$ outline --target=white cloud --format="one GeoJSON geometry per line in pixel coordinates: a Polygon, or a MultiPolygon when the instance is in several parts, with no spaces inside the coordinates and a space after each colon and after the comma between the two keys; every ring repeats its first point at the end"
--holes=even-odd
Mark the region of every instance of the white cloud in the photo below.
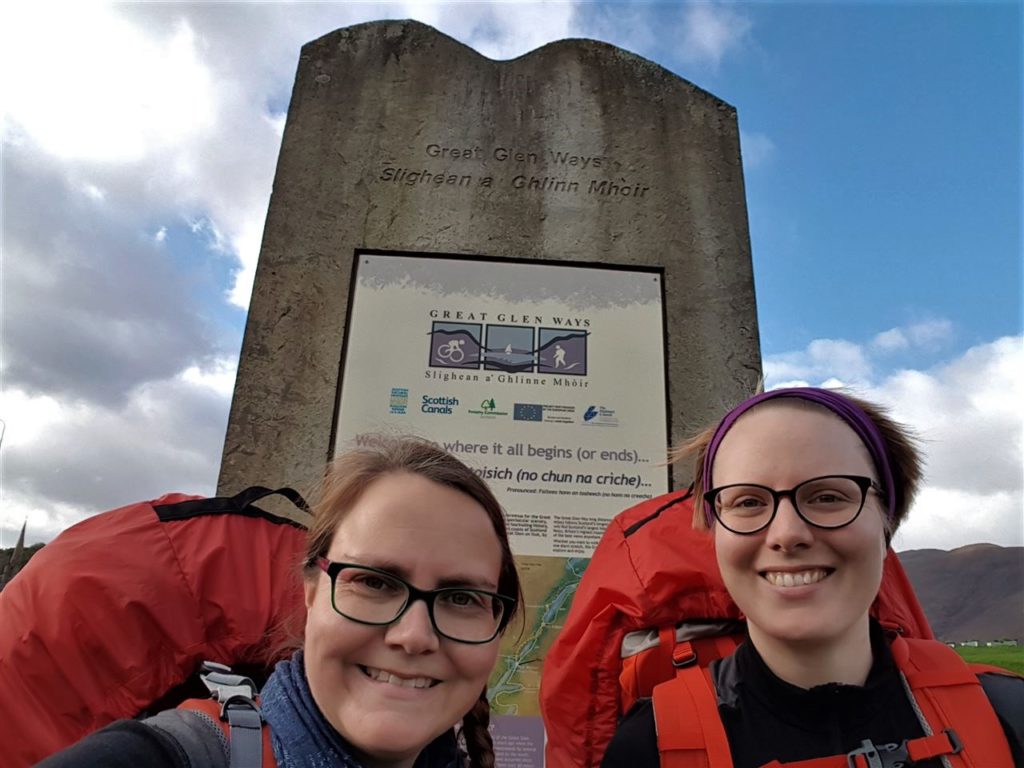
{"type": "Polygon", "coordinates": [[[926,468],[923,489],[895,541],[898,549],[935,548],[950,549],[982,541],[1017,547],[1024,544],[1024,373],[1024,338],[1008,337],[970,348],[961,355],[923,370],[896,370],[882,377],[872,377],[871,349],[890,354],[897,346],[879,343],[879,337],[899,336],[908,347],[946,340],[952,333],[951,324],[939,321],[906,329],[892,329],[875,337],[867,347],[833,340],[815,340],[803,351],[773,356],[764,361],[767,387],[810,385],[831,387],[847,385],[870,400],[889,406],[895,418],[911,427],[921,439],[926,468]],[[868,375],[857,378],[849,374],[857,370],[868,375]]]}
{"type": "Polygon", "coordinates": [[[104,191],[92,184],[84,184],[83,190],[88,197],[98,202],[103,201],[106,195],[104,191]]]}
{"type": "Polygon", "coordinates": [[[573,20],[577,3],[567,2],[509,2],[464,4],[450,3],[407,2],[403,4],[408,16],[435,27],[463,42],[487,57],[501,60],[515,58],[555,40],[571,36],[573,20]]]}
{"type": "Polygon", "coordinates": [[[229,400],[233,393],[238,363],[237,358],[220,358],[208,367],[204,368],[194,365],[184,370],[180,376],[180,380],[186,383],[200,387],[204,387],[229,400]]]}
{"type": "Polygon", "coordinates": [[[917,549],[952,549],[972,543],[997,543],[1003,546],[1024,546],[1024,529],[1021,522],[1023,500],[1021,492],[995,491],[988,493],[968,493],[956,490],[925,486],[907,519],[894,537],[893,546],[898,551],[917,549]]]}
{"type": "Polygon", "coordinates": [[[880,352],[901,352],[913,348],[921,348],[927,350],[932,350],[940,348],[945,344],[951,341],[953,337],[953,326],[949,320],[932,320],[903,327],[892,328],[876,335],[871,343],[873,349],[880,352]]]}
{"type": "Polygon", "coordinates": [[[761,166],[768,162],[775,154],[776,147],[773,141],[763,133],[741,131],[741,153],[745,170],[750,170],[761,166]]]}
{"type": "Polygon", "coordinates": [[[743,44],[753,26],[751,20],[734,9],[734,7],[707,2],[699,2],[687,5],[684,17],[684,35],[680,52],[681,58],[688,63],[707,63],[716,69],[727,53],[743,44]]]}
{"type": "Polygon", "coordinates": [[[859,345],[845,340],[827,339],[818,339],[811,342],[805,350],[769,356],[763,362],[765,381],[772,382],[783,380],[822,381],[830,377],[853,383],[863,383],[870,380],[872,373],[872,366],[863,348],[859,345]]]}
{"type": "Polygon", "coordinates": [[[57,15],[49,3],[21,3],[16,14],[4,14],[8,26],[0,55],[0,70],[4,71],[3,96],[11,121],[48,152],[65,160],[118,161],[135,160],[193,138],[210,129],[214,121],[214,94],[211,74],[200,60],[195,33],[184,19],[167,29],[147,30],[126,22],[113,7],[86,3],[63,5],[57,15]],[[46,39],[45,53],[40,54],[39,39],[46,39]]]}
{"type": "Polygon", "coordinates": [[[96,512],[146,498],[153,498],[173,490],[208,495],[214,492],[234,376],[235,360],[219,360],[205,370],[196,366],[166,380],[148,382],[134,389],[125,403],[106,405],[30,394],[8,386],[0,396],[0,416],[8,425],[0,461],[3,481],[0,487],[1,526],[7,529],[4,538],[27,517],[29,540],[49,540],[66,527],[96,512]]]}

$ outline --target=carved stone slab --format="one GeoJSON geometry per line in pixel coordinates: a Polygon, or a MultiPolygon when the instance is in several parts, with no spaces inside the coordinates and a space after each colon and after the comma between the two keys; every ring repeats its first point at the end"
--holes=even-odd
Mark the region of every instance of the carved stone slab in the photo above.
{"type": "Polygon", "coordinates": [[[384,21],[339,29],[303,47],[287,119],[246,329],[219,481],[222,494],[254,483],[307,485],[316,479],[330,456],[354,254],[361,249],[662,267],[664,271],[670,432],[676,442],[753,389],[761,373],[747,218],[736,109],[654,63],[607,44],[588,40],[560,40],[512,61],[493,61],[429,27],[413,21],[384,21]]]}

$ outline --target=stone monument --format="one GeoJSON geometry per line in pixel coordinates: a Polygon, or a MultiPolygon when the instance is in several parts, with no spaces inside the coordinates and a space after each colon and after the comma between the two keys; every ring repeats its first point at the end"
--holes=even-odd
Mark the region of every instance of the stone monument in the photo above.
{"type": "MultiPolygon", "coordinates": [[[[363,250],[658,269],[663,290],[667,435],[675,443],[753,389],[761,374],[748,229],[736,109],[658,65],[610,45],[588,40],[559,40],[512,61],[493,61],[427,26],[413,21],[382,21],[337,30],[303,46],[284,133],[243,344],[219,480],[219,493],[229,493],[251,484],[310,486],[333,453],[355,259],[363,250]]],[[[677,471],[676,485],[690,479],[677,471]]]]}

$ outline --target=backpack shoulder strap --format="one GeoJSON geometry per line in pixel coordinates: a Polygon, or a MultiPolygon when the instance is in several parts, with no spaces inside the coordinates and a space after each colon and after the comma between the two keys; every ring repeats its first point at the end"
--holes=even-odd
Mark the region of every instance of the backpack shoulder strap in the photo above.
{"type": "Polygon", "coordinates": [[[1014,765],[1003,728],[974,671],[955,651],[938,641],[897,637],[892,644],[893,657],[904,678],[910,697],[927,736],[944,733],[954,734],[962,748],[946,757],[953,768],[995,768],[1014,765]]]}
{"type": "Polygon", "coordinates": [[[727,738],[718,711],[715,689],[708,669],[700,667],[690,642],[684,641],[676,644],[672,662],[676,669],[676,678],[655,686],[652,697],[661,768],[731,768],[732,760],[727,738]]]}
{"type": "Polygon", "coordinates": [[[229,768],[229,748],[226,736],[218,726],[215,720],[203,713],[181,709],[172,709],[163,711],[142,721],[145,725],[149,726],[171,738],[187,756],[189,764],[206,768],[229,768]]]}
{"type": "Polygon", "coordinates": [[[276,760],[273,752],[270,729],[263,724],[259,729],[232,724],[230,719],[234,708],[228,708],[222,718],[222,705],[211,699],[190,699],[183,702],[176,711],[200,716],[217,728],[224,743],[225,761],[222,768],[276,768],[276,760]]]}
{"type": "Polygon", "coordinates": [[[196,714],[219,728],[228,758],[227,768],[275,768],[276,764],[270,738],[270,730],[266,727],[258,702],[255,684],[248,678],[232,673],[229,667],[211,662],[203,662],[201,678],[211,693],[211,699],[188,699],[178,707],[196,714]]]}

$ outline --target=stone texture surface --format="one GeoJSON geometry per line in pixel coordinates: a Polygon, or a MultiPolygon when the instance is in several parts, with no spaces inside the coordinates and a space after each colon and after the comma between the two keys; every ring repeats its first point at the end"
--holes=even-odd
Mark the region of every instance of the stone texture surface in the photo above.
{"type": "MultiPolygon", "coordinates": [[[[512,61],[493,61],[417,21],[386,21],[339,29],[303,47],[283,138],[242,351],[219,482],[222,494],[251,484],[307,486],[316,480],[330,454],[353,258],[359,248],[663,267],[664,271],[670,435],[677,442],[753,389],[761,373],[747,218],[736,112],[731,106],[655,64],[613,46],[589,40],[560,40],[512,61]]],[[[675,486],[689,481],[685,471],[676,471],[675,486]]]]}

